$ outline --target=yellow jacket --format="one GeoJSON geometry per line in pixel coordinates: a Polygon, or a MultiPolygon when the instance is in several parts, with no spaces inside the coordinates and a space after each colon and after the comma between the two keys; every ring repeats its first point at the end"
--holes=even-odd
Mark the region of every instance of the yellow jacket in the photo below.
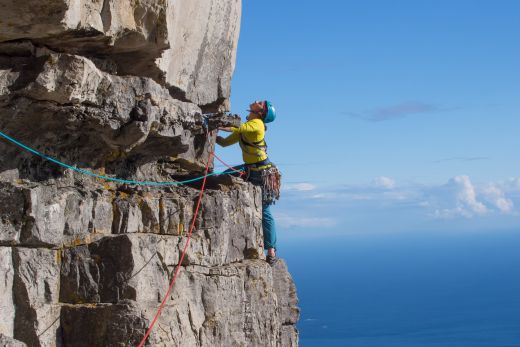
{"type": "Polygon", "coordinates": [[[246,164],[253,164],[267,159],[266,144],[264,139],[265,135],[265,126],[262,120],[258,119],[253,119],[244,123],[238,128],[232,128],[232,134],[225,138],[217,138],[217,143],[224,147],[240,142],[240,146],[242,150],[243,159],[246,164]]]}

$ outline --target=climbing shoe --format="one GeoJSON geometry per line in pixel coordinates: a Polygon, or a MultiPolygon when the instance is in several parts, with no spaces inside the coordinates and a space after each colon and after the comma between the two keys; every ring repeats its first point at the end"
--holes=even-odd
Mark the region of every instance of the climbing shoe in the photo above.
{"type": "Polygon", "coordinates": [[[266,260],[266,261],[270,266],[274,266],[278,261],[278,258],[275,256],[267,255],[266,260]]]}

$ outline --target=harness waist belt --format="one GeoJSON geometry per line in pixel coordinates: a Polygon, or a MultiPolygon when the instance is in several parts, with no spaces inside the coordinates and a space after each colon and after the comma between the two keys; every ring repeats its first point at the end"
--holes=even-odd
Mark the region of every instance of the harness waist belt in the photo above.
{"type": "Polygon", "coordinates": [[[267,159],[260,161],[256,163],[250,164],[246,164],[246,167],[252,171],[261,171],[265,169],[269,168],[273,165],[272,164],[268,158],[267,159]]]}
{"type": "Polygon", "coordinates": [[[263,166],[257,167],[250,167],[249,169],[252,171],[261,171],[269,168],[272,167],[272,164],[268,164],[263,166]]]}

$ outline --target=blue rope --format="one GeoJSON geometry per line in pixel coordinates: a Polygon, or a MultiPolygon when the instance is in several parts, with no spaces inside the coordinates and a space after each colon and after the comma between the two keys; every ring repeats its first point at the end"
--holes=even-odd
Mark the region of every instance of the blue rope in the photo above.
{"type": "MultiPolygon", "coordinates": [[[[87,175],[97,178],[103,179],[108,181],[112,181],[122,183],[138,185],[161,186],[184,184],[201,180],[205,177],[201,176],[196,178],[183,181],[160,182],[142,181],[128,180],[110,177],[93,173],[85,170],[74,167],[59,161],[51,157],[45,155],[23,144],[0,131],[0,136],[22,148],[32,153],[56,164],[71,170],[87,175]]],[[[207,176],[211,176],[223,174],[229,174],[230,172],[221,171],[223,172],[216,172],[208,174],[207,176]]]]}

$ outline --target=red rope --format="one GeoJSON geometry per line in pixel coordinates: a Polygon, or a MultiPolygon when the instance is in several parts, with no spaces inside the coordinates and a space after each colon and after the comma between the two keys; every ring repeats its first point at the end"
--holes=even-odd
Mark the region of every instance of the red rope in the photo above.
{"type": "Polygon", "coordinates": [[[244,171],[238,170],[235,168],[229,165],[221,159],[215,154],[213,152],[213,156],[223,164],[230,169],[240,174],[240,176],[244,175],[245,173],[244,171]]]}
{"type": "Polygon", "coordinates": [[[209,153],[208,161],[206,166],[205,173],[195,211],[188,235],[188,238],[183,251],[179,262],[169,288],[164,298],[161,303],[157,312],[152,322],[145,335],[137,347],[142,347],[146,341],[150,334],[152,329],[161,313],[162,310],[172,290],[174,285],[186,252],[195,224],[202,198],[205,187],[207,175],[209,170],[209,166],[212,161],[213,152],[209,153]]]}

